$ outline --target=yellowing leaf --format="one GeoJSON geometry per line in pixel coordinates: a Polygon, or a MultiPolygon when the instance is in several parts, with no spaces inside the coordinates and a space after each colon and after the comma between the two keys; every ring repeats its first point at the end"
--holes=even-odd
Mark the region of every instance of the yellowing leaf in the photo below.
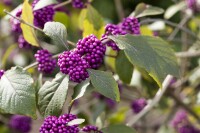
{"type": "MultiPolygon", "coordinates": [[[[21,23],[21,27],[22,29],[23,35],[26,41],[30,43],[31,45],[39,47],[39,46],[35,32],[33,28],[25,24],[21,23]]],[[[31,6],[28,2],[28,0],[25,0],[22,7],[23,11],[22,12],[21,18],[26,22],[32,25],[33,25],[33,21],[34,19],[32,11],[32,7],[31,6]]]]}
{"type": "Polygon", "coordinates": [[[140,27],[141,33],[142,35],[146,35],[153,36],[153,34],[152,30],[147,27],[149,26],[142,26],[140,27]]]}

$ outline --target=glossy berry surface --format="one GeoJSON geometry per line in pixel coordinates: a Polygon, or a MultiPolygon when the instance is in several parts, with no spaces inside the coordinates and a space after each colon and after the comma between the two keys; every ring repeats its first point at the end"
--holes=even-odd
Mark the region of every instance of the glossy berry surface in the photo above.
{"type": "Polygon", "coordinates": [[[77,46],[77,51],[82,57],[84,59],[88,62],[91,68],[96,69],[102,64],[104,57],[106,49],[106,46],[102,44],[102,42],[101,41],[97,39],[97,37],[93,35],[90,35],[78,41],[77,46]]]}
{"type": "Polygon", "coordinates": [[[126,32],[126,33],[133,34],[137,35],[140,34],[140,25],[137,18],[126,17],[128,18],[124,18],[122,24],[121,23],[122,30],[126,32]]]}
{"type": "Polygon", "coordinates": [[[82,129],[82,131],[86,132],[87,133],[104,133],[102,131],[98,130],[98,127],[90,125],[86,125],[88,126],[84,126],[82,129]]]}
{"type": "Polygon", "coordinates": [[[21,48],[30,49],[32,47],[31,44],[30,44],[24,39],[23,35],[20,35],[18,38],[18,42],[19,48],[21,48]]]}
{"type": "Polygon", "coordinates": [[[31,129],[31,125],[32,121],[30,117],[18,115],[13,115],[10,120],[9,123],[9,125],[13,130],[18,131],[22,133],[28,133],[31,129]]]}
{"type": "Polygon", "coordinates": [[[79,133],[79,130],[78,125],[76,125],[68,126],[67,123],[77,118],[75,115],[71,114],[65,114],[57,118],[56,116],[49,116],[46,118],[45,119],[41,127],[40,128],[40,133],[79,133]]]}
{"type": "Polygon", "coordinates": [[[138,113],[147,105],[147,101],[143,98],[139,98],[141,99],[137,99],[132,102],[131,106],[134,113],[138,113]]]}
{"type": "Polygon", "coordinates": [[[3,75],[4,75],[5,71],[4,70],[0,70],[0,80],[3,75]]]}
{"type": "Polygon", "coordinates": [[[69,74],[70,80],[76,82],[80,82],[84,80],[89,77],[89,75],[86,69],[90,68],[89,64],[85,59],[81,58],[81,55],[77,53],[76,49],[75,51],[67,51],[63,52],[60,56],[59,54],[58,61],[58,66],[60,67],[60,71],[65,74],[69,74]]]}
{"type": "Polygon", "coordinates": [[[52,58],[52,54],[48,52],[50,51],[47,50],[38,50],[36,54],[34,55],[36,59],[36,60],[38,63],[38,71],[43,72],[41,73],[46,73],[46,74],[50,73],[55,69],[56,65],[56,59],[54,59],[52,58]]]}
{"type": "MultiPolygon", "coordinates": [[[[47,6],[41,9],[37,10],[36,9],[33,13],[34,15],[34,25],[38,27],[43,28],[45,23],[48,22],[49,22],[53,21],[53,17],[55,13],[55,10],[54,10],[52,5],[48,5],[50,6],[47,6]]],[[[34,0],[32,4],[33,9],[39,0],[34,0]]]]}

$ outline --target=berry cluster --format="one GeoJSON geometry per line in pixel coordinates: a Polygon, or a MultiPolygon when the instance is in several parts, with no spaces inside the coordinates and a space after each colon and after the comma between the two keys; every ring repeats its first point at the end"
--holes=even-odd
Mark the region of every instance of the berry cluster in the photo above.
{"type": "Polygon", "coordinates": [[[4,70],[0,70],[0,80],[3,75],[4,75],[5,71],[4,70]]]}
{"type": "Polygon", "coordinates": [[[31,125],[32,121],[30,117],[23,116],[19,115],[13,115],[10,120],[9,123],[9,125],[13,130],[18,131],[22,133],[28,133],[31,129],[31,125]]]}
{"type": "MultiPolygon", "coordinates": [[[[48,5],[50,6],[47,6],[41,9],[37,10],[33,12],[34,18],[34,25],[38,27],[43,28],[45,23],[48,22],[53,21],[53,17],[55,13],[55,10],[54,10],[52,5],[48,5]]],[[[33,9],[39,0],[34,0],[32,4],[33,9]]]]}
{"type": "MultiPolygon", "coordinates": [[[[20,25],[20,21],[14,18],[11,18],[10,20],[11,26],[11,30],[16,33],[20,33],[18,34],[22,33],[22,31],[20,25]]],[[[17,17],[21,17],[22,11],[21,7],[20,9],[18,9],[15,15],[17,17]]]]}
{"type": "Polygon", "coordinates": [[[200,11],[200,4],[199,6],[200,2],[199,4],[197,0],[186,0],[187,6],[187,7],[193,11],[198,12],[200,11]]]}
{"type": "Polygon", "coordinates": [[[139,113],[147,104],[147,103],[146,99],[142,98],[138,99],[137,99],[132,102],[131,106],[134,113],[139,113]]]}
{"type": "Polygon", "coordinates": [[[85,59],[81,58],[80,54],[77,53],[77,51],[66,51],[64,52],[60,55],[59,54],[58,61],[58,66],[60,67],[60,71],[65,74],[69,74],[70,80],[76,82],[82,82],[80,81],[84,80],[89,77],[88,72],[85,70],[91,67],[89,66],[88,62],[85,59]]]}
{"type": "Polygon", "coordinates": [[[40,128],[40,133],[78,133],[79,131],[78,125],[76,125],[68,126],[67,123],[77,118],[75,115],[71,114],[65,114],[57,118],[56,116],[48,116],[45,120],[40,128]]]}
{"type": "Polygon", "coordinates": [[[69,74],[70,78],[70,80],[76,82],[80,82],[84,80],[89,77],[89,75],[87,71],[88,68],[92,68],[95,69],[99,67],[102,63],[103,62],[103,58],[105,54],[106,47],[102,44],[100,40],[98,40],[94,35],[90,35],[85,38],[78,41],[77,45],[77,49],[76,49],[72,51],[66,51],[61,54],[58,58],[58,64],[60,68],[60,71],[65,74],[69,74]]]}
{"type": "Polygon", "coordinates": [[[104,133],[98,129],[98,127],[90,125],[86,125],[88,126],[84,126],[82,129],[82,131],[86,132],[87,133],[104,133]]]}
{"type": "Polygon", "coordinates": [[[178,133],[200,133],[200,130],[191,125],[188,118],[187,113],[183,110],[179,110],[175,115],[175,116],[171,122],[171,125],[176,129],[178,133]]]}
{"type": "Polygon", "coordinates": [[[31,45],[24,39],[23,35],[20,35],[18,38],[18,42],[19,48],[22,48],[29,49],[33,46],[31,45]]]}
{"type": "Polygon", "coordinates": [[[72,0],[72,5],[74,8],[78,8],[83,9],[81,8],[86,8],[86,4],[84,4],[89,1],[83,0],[72,0]],[[85,1],[86,1],[87,2],[85,2],[85,1]]]}
{"type": "MultiPolygon", "coordinates": [[[[118,24],[119,25],[111,24],[107,24],[105,28],[105,33],[102,37],[102,39],[108,38],[107,37],[107,36],[112,35],[119,35],[132,34],[139,35],[140,33],[140,25],[137,18],[136,18],[126,17],[128,18],[124,18],[122,23],[118,24]]],[[[112,41],[108,41],[107,44],[107,46],[111,47],[113,50],[117,50],[118,51],[119,49],[117,45],[112,41]]]]}
{"type": "Polygon", "coordinates": [[[55,69],[56,65],[56,59],[54,59],[52,58],[52,54],[48,52],[50,51],[47,50],[38,50],[36,54],[35,53],[35,57],[38,63],[38,71],[45,73],[50,73],[55,69]]]}

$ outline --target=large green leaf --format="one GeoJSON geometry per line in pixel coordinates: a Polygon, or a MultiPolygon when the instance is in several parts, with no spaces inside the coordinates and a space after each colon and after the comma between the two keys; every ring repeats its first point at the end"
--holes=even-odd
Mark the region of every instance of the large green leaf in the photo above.
{"type": "Polygon", "coordinates": [[[124,51],[120,51],[117,56],[115,63],[115,65],[116,71],[120,78],[124,83],[130,83],[131,81],[132,76],[133,72],[133,66],[127,58],[125,54],[124,55],[124,51]]]}
{"type": "Polygon", "coordinates": [[[118,85],[112,75],[113,74],[109,72],[105,72],[97,70],[88,69],[88,71],[93,87],[94,85],[95,90],[102,94],[103,95],[107,97],[116,101],[120,101],[120,98],[118,85]]]}
{"type": "Polygon", "coordinates": [[[156,7],[149,5],[148,5],[144,3],[139,3],[141,4],[138,4],[134,12],[134,13],[131,14],[131,16],[134,16],[138,18],[141,17],[153,15],[158,15],[164,13],[164,10],[162,8],[156,7]]]}
{"type": "Polygon", "coordinates": [[[0,108],[1,112],[5,113],[18,114],[29,116],[33,118],[36,118],[36,104],[35,91],[33,85],[33,80],[29,74],[20,67],[15,67],[10,70],[9,70],[4,74],[0,80],[0,108]]]}
{"type": "Polygon", "coordinates": [[[136,133],[136,131],[132,128],[124,125],[118,124],[120,125],[112,125],[103,129],[102,128],[103,133],[136,133]]]}
{"type": "Polygon", "coordinates": [[[55,78],[51,82],[47,81],[45,83],[39,91],[38,94],[38,103],[39,109],[40,111],[43,116],[53,115],[58,116],[61,114],[62,110],[62,108],[66,100],[68,90],[69,78],[69,77],[63,74],[59,73],[58,73],[55,78]]]}
{"type": "Polygon", "coordinates": [[[56,0],[39,0],[35,6],[33,10],[36,11],[34,10],[38,10],[47,6],[58,3],[56,0]]]}
{"type": "Polygon", "coordinates": [[[66,25],[61,24],[63,23],[57,22],[47,22],[46,24],[45,22],[44,30],[43,28],[44,33],[52,39],[56,44],[64,46],[68,48],[67,44],[66,46],[67,40],[67,30],[65,26],[66,25]]]}
{"type": "Polygon", "coordinates": [[[146,36],[140,36],[126,35],[124,36],[111,36],[110,38],[116,42],[120,49],[124,50],[125,53],[128,58],[132,64],[145,69],[154,79],[158,84],[161,88],[161,84],[167,75],[170,74],[175,76],[179,76],[179,72],[177,63],[175,55],[173,51],[166,41],[165,41],[158,37],[146,36]]]}

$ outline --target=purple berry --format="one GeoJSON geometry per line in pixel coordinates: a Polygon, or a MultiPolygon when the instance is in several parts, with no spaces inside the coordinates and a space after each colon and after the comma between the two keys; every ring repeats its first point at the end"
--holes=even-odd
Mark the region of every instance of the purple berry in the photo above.
{"type": "Polygon", "coordinates": [[[90,125],[86,125],[88,126],[84,126],[82,129],[82,131],[86,132],[87,133],[104,133],[102,131],[98,130],[98,127],[90,125]]]}
{"type": "Polygon", "coordinates": [[[4,75],[5,71],[4,70],[0,70],[0,80],[3,75],[4,75]]]}
{"type": "MultiPolygon", "coordinates": [[[[102,37],[102,39],[106,39],[108,37],[106,36],[113,35],[125,35],[126,33],[127,32],[123,31],[119,25],[111,24],[107,24],[105,27],[105,33],[102,37]]],[[[114,41],[110,40],[112,41],[109,41],[105,44],[108,44],[106,45],[112,48],[114,50],[119,51],[120,50],[114,41]]]]}
{"type": "Polygon", "coordinates": [[[30,49],[32,47],[31,44],[30,44],[24,39],[23,35],[20,35],[18,39],[18,44],[20,49],[21,48],[30,49]]]}
{"type": "Polygon", "coordinates": [[[77,46],[77,51],[82,57],[84,59],[88,62],[91,68],[96,69],[102,64],[104,57],[106,49],[106,46],[102,44],[102,42],[101,41],[97,39],[97,37],[93,35],[90,35],[86,37],[85,38],[78,41],[77,46]]]}
{"type": "Polygon", "coordinates": [[[91,67],[89,66],[88,62],[85,59],[81,58],[80,54],[78,54],[76,50],[74,51],[67,51],[63,52],[60,56],[59,54],[58,61],[58,66],[60,67],[60,71],[65,74],[69,74],[70,80],[75,82],[79,82],[78,83],[84,80],[89,77],[89,75],[87,71],[85,70],[91,67]]]}
{"type": "Polygon", "coordinates": [[[41,127],[40,128],[40,133],[78,133],[79,131],[78,125],[67,126],[67,123],[77,118],[75,115],[71,114],[65,114],[63,115],[58,118],[55,116],[49,116],[46,118],[45,119],[41,127]]]}
{"type": "MultiPolygon", "coordinates": [[[[48,6],[47,6],[41,9],[37,10],[33,12],[34,16],[34,25],[38,27],[43,28],[45,23],[48,22],[49,22],[53,21],[53,17],[55,13],[55,10],[54,10],[52,5],[48,6]]],[[[34,0],[32,4],[33,9],[39,0],[34,0]]]]}
{"type": "MultiPolygon", "coordinates": [[[[20,21],[12,17],[10,19],[11,26],[11,30],[14,32],[18,33],[22,33],[22,31],[20,25],[20,21]]],[[[22,9],[21,8],[19,9],[18,10],[15,15],[15,16],[20,18],[22,13],[22,9]]]]}
{"type": "Polygon", "coordinates": [[[56,59],[54,59],[52,58],[52,54],[47,51],[49,50],[38,50],[36,54],[35,53],[35,57],[38,63],[38,71],[42,72],[43,73],[50,73],[55,69],[56,65],[56,59]]]}
{"type": "Polygon", "coordinates": [[[179,110],[175,115],[172,121],[171,120],[171,124],[174,128],[178,129],[180,126],[181,125],[187,125],[189,123],[187,113],[183,110],[179,110]]]}
{"type": "Polygon", "coordinates": [[[9,6],[10,5],[12,4],[12,0],[3,0],[4,4],[9,6]]]}
{"type": "Polygon", "coordinates": [[[188,8],[195,12],[199,12],[200,10],[200,5],[197,0],[186,0],[187,6],[188,8]]]}
{"type": "Polygon", "coordinates": [[[146,99],[142,98],[138,99],[137,99],[132,102],[131,106],[134,113],[139,113],[147,104],[147,103],[146,99]]]}
{"type": "Polygon", "coordinates": [[[72,0],[72,6],[75,8],[80,8],[78,9],[86,8],[86,2],[89,2],[86,0],[72,0]]]}
{"type": "Polygon", "coordinates": [[[28,133],[31,129],[31,125],[32,121],[30,117],[19,115],[13,115],[10,120],[9,122],[9,126],[15,130],[16,130],[23,133],[28,133]]]}
{"type": "Polygon", "coordinates": [[[133,18],[127,17],[128,18],[124,18],[122,24],[121,23],[122,30],[126,31],[127,33],[132,34],[139,35],[140,33],[140,25],[137,18],[133,18]]]}
{"type": "Polygon", "coordinates": [[[185,125],[178,128],[178,133],[200,133],[200,130],[197,129],[191,125],[185,125]]]}

